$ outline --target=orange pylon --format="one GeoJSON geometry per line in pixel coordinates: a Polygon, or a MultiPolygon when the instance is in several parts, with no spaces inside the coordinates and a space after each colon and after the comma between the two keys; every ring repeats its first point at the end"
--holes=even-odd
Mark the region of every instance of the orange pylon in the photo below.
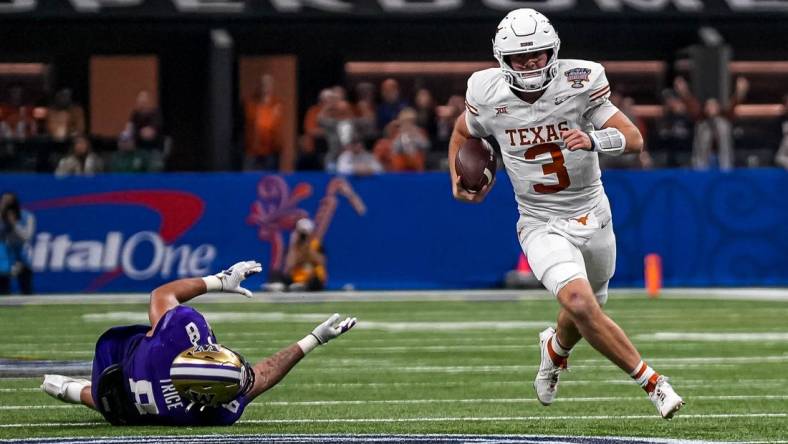
{"type": "Polygon", "coordinates": [[[645,287],[650,298],[655,298],[659,296],[659,293],[662,287],[662,265],[661,258],[657,253],[652,253],[645,256],[644,263],[645,287]]]}

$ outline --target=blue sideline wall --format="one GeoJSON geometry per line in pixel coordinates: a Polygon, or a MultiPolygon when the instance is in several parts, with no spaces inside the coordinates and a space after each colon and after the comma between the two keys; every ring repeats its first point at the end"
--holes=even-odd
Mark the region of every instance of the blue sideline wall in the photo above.
{"type": "MultiPolygon", "coordinates": [[[[35,213],[38,223],[32,250],[37,292],[145,291],[174,278],[215,272],[241,259],[259,259],[268,271],[288,241],[293,222],[304,215],[329,214],[334,209],[324,242],[329,262],[329,284],[331,288],[394,289],[480,288],[499,286],[506,271],[514,267],[519,253],[514,226],[518,217],[507,175],[499,174],[497,185],[483,205],[460,204],[452,199],[446,174],[396,175],[343,179],[321,174],[274,175],[221,173],[215,174],[107,175],[85,178],[57,178],[40,175],[0,175],[0,189],[17,191],[24,207],[35,213]],[[348,197],[355,193],[367,210],[359,214],[348,197]]],[[[788,173],[773,168],[725,173],[670,170],[647,172],[608,171],[603,178],[613,209],[619,256],[613,286],[640,287],[643,281],[643,257],[650,252],[662,255],[665,286],[788,286],[788,267],[783,256],[788,249],[788,173]]],[[[259,287],[264,277],[254,277],[249,286],[259,287]]]]}

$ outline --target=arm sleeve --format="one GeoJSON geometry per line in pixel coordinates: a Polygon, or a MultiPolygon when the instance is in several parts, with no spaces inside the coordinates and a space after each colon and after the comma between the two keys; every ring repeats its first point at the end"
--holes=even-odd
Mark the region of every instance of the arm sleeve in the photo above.
{"type": "Polygon", "coordinates": [[[620,110],[609,101],[611,89],[603,68],[599,65],[601,71],[592,84],[588,97],[588,101],[583,113],[584,117],[593,124],[594,128],[598,129],[602,127],[606,121],[620,110]]]}
{"type": "Polygon", "coordinates": [[[479,100],[475,97],[476,93],[475,86],[475,77],[471,76],[468,81],[465,101],[466,111],[465,116],[466,124],[471,135],[478,138],[481,138],[489,135],[481,123],[481,112],[479,100]]]}

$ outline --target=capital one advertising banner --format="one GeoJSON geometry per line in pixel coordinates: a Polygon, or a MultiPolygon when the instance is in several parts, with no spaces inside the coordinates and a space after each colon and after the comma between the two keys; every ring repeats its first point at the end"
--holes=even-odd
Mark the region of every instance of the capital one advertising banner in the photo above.
{"type": "MultiPolygon", "coordinates": [[[[38,226],[29,250],[36,292],[93,292],[148,291],[172,279],[216,273],[238,261],[252,259],[264,263],[264,274],[282,268],[290,235],[298,219],[310,217],[324,233],[330,288],[421,288],[493,286],[500,282],[504,272],[516,263],[518,251],[514,228],[517,213],[504,187],[487,209],[473,208],[452,201],[449,180],[443,175],[388,176],[361,178],[343,178],[320,174],[280,175],[246,174],[170,174],[166,175],[108,175],[84,178],[57,178],[41,175],[0,175],[2,189],[17,192],[23,207],[35,214],[38,226]],[[501,247],[494,255],[478,260],[472,242],[479,238],[501,247]]],[[[253,277],[250,288],[258,289],[265,276],[253,277]]]]}
{"type": "MultiPolygon", "coordinates": [[[[452,197],[447,173],[402,174],[349,178],[320,174],[267,175],[250,173],[119,175],[59,179],[46,175],[0,175],[0,190],[17,192],[23,207],[34,214],[38,225],[29,249],[36,293],[148,291],[172,279],[214,273],[240,260],[254,259],[263,263],[264,274],[250,278],[249,287],[257,291],[270,270],[281,269],[294,222],[305,216],[315,220],[326,250],[330,288],[394,289],[487,288],[501,286],[505,273],[515,267],[520,251],[515,230],[518,215],[507,174],[499,172],[495,187],[482,205],[457,203],[452,197]]],[[[662,257],[665,286],[788,286],[788,268],[783,257],[788,248],[788,200],[783,195],[788,186],[788,172],[776,168],[719,172],[668,170],[648,172],[606,171],[602,178],[611,202],[618,253],[613,287],[643,287],[643,257],[654,252],[662,257]]]]}

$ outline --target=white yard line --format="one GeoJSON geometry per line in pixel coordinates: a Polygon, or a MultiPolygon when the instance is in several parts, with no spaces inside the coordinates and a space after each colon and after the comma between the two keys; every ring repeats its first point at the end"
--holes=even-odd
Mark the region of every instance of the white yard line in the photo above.
{"type": "MultiPolygon", "coordinates": [[[[671,299],[690,299],[713,300],[748,300],[771,301],[788,301],[788,289],[784,288],[674,288],[663,290],[661,296],[671,299]]],[[[611,292],[611,296],[615,295],[618,291],[626,292],[626,290],[615,290],[611,292]]],[[[643,291],[638,289],[630,291],[643,291]]]]}
{"type": "MultiPolygon", "coordinates": [[[[432,345],[455,344],[470,344],[494,346],[499,344],[504,345],[516,345],[524,343],[522,334],[513,335],[498,334],[487,336],[462,337],[454,335],[443,337],[409,337],[401,335],[392,335],[387,333],[383,335],[385,337],[367,337],[372,335],[372,332],[367,332],[362,340],[356,340],[357,343],[362,343],[366,345],[373,344],[393,345],[402,344],[432,345]]],[[[222,341],[227,338],[246,337],[256,338],[257,334],[253,332],[242,332],[224,333],[218,332],[218,338],[222,341]]],[[[271,338],[270,341],[279,340],[286,341],[293,340],[292,336],[277,338],[271,338]]],[[[533,342],[537,342],[537,335],[533,335],[533,342]]],[[[210,323],[210,315],[208,315],[208,320],[210,323]]],[[[351,336],[349,340],[353,340],[351,336]]]]}
{"type": "Polygon", "coordinates": [[[0,411],[15,410],[43,410],[58,409],[62,409],[85,408],[81,405],[73,404],[59,404],[57,405],[6,405],[0,406],[0,411]]]}
{"type": "MultiPolygon", "coordinates": [[[[388,365],[380,366],[369,365],[369,360],[366,365],[352,366],[324,366],[302,367],[302,372],[369,372],[379,372],[383,371],[415,373],[470,373],[477,372],[481,373],[510,372],[530,372],[537,369],[538,365],[501,365],[441,366],[418,365],[410,366],[392,366],[388,365]]],[[[661,368],[680,369],[692,369],[705,367],[712,365],[718,368],[738,368],[742,364],[721,364],[692,363],[688,364],[674,364],[661,366],[661,368]]],[[[612,363],[608,365],[571,365],[570,369],[611,370],[618,370],[612,363]]]]}
{"type": "MultiPolygon", "coordinates": [[[[472,344],[493,346],[498,344],[507,345],[513,345],[522,344],[524,337],[520,334],[514,335],[498,334],[487,336],[464,337],[450,336],[438,338],[422,337],[403,337],[403,335],[396,335],[384,334],[384,337],[364,337],[363,344],[387,344],[391,345],[404,344],[430,345],[453,344],[472,344]]],[[[14,335],[15,343],[10,345],[28,344],[38,346],[43,342],[49,345],[55,345],[68,344],[69,342],[59,342],[58,340],[81,338],[87,339],[78,343],[93,347],[101,332],[91,335],[42,334],[32,335],[14,335]],[[34,342],[21,342],[22,338],[34,340],[34,342]]],[[[257,344],[261,343],[259,337],[265,337],[264,341],[293,341],[293,336],[285,335],[280,331],[267,331],[263,326],[261,331],[247,332],[217,332],[219,339],[223,341],[229,338],[251,338],[239,340],[257,344]]],[[[533,335],[532,342],[537,342],[537,336],[533,335]]],[[[211,316],[207,315],[208,321],[211,322],[211,316]]],[[[365,336],[370,336],[372,332],[368,332],[365,336]]],[[[233,344],[238,341],[234,339],[233,344]]]]}
{"type": "MultiPolygon", "coordinates": [[[[400,423],[423,422],[454,422],[461,421],[484,422],[513,421],[555,421],[578,420],[615,420],[629,419],[638,420],[643,419],[664,421],[657,415],[564,415],[560,416],[520,416],[498,417],[427,417],[405,418],[364,418],[320,419],[279,419],[257,420],[242,420],[238,423],[253,424],[286,424],[291,423],[295,424],[306,423],[400,423]]],[[[774,417],[772,418],[788,417],[788,413],[746,413],[744,414],[695,414],[679,415],[672,420],[697,419],[774,417]]]]}
{"type": "Polygon", "coordinates": [[[774,341],[788,341],[788,332],[685,332],[655,332],[657,333],[641,334],[635,335],[633,339],[636,341],[641,340],[666,341],[672,342],[678,341],[717,342],[751,342],[774,341]]]}
{"type": "MultiPolygon", "coordinates": [[[[544,300],[551,301],[555,298],[544,290],[436,290],[434,291],[369,291],[347,292],[293,293],[256,293],[252,299],[248,300],[239,295],[211,294],[199,297],[200,303],[302,303],[344,302],[397,301],[495,301],[544,300]]],[[[660,296],[669,299],[736,300],[780,301],[788,303],[788,288],[732,288],[720,289],[698,288],[676,288],[663,290],[660,296]]],[[[148,304],[149,293],[117,293],[115,294],[77,294],[26,296],[8,296],[0,299],[0,305],[106,304],[114,305],[123,304],[148,304]]],[[[611,298],[647,299],[642,289],[612,289],[611,298]]]]}
{"type": "MultiPolygon", "coordinates": [[[[788,354],[784,355],[772,356],[712,356],[706,357],[702,356],[692,357],[680,357],[676,358],[670,357],[649,357],[648,362],[654,364],[666,365],[677,364],[720,364],[749,363],[756,364],[766,362],[788,362],[788,354]]],[[[608,359],[598,358],[594,358],[575,361],[582,364],[590,364],[594,363],[598,364],[609,363],[608,359]]]]}
{"type": "MultiPolygon", "coordinates": [[[[368,359],[332,358],[324,357],[319,364],[305,364],[299,368],[300,373],[350,372],[361,373],[376,372],[433,373],[446,373],[451,374],[462,373],[531,372],[539,366],[535,364],[523,365],[476,365],[456,366],[434,365],[399,365],[399,361],[380,359],[368,359]]],[[[683,358],[649,359],[650,363],[659,363],[661,369],[692,369],[713,366],[717,368],[736,368],[746,365],[767,362],[777,365],[788,361],[788,356],[774,356],[770,357],[715,357],[707,359],[699,358],[683,358]]],[[[603,359],[597,360],[586,360],[576,361],[569,366],[573,369],[612,370],[619,371],[613,364],[603,359]],[[586,365],[582,362],[591,362],[586,365]]],[[[238,350],[244,351],[246,349],[240,348],[238,350]]]]}
{"type": "MultiPolygon", "coordinates": [[[[294,313],[272,312],[224,312],[220,311],[210,313],[211,322],[255,322],[259,321],[276,322],[323,322],[331,313],[294,313]]],[[[148,314],[143,311],[113,311],[115,312],[95,313],[89,313],[81,315],[82,320],[86,322],[123,322],[147,324],[149,321],[148,314]]]]}
{"type": "MultiPolygon", "coordinates": [[[[776,387],[785,388],[785,379],[743,380],[710,378],[703,380],[692,380],[678,379],[673,381],[679,388],[717,388],[726,384],[732,386],[732,390],[749,391],[754,388],[776,387]]],[[[312,388],[373,387],[444,387],[467,386],[467,381],[448,382],[444,381],[416,381],[412,382],[348,382],[326,383],[308,383],[292,382],[288,383],[288,387],[312,388]]],[[[571,385],[614,385],[635,386],[635,382],[622,376],[618,379],[590,380],[583,380],[561,379],[562,386],[571,385]]],[[[474,382],[474,386],[525,386],[530,387],[531,379],[519,379],[517,380],[491,381],[487,380],[474,382]]]]}
{"type": "MultiPolygon", "coordinates": [[[[439,352],[478,351],[495,352],[507,350],[515,351],[540,348],[538,344],[510,345],[458,345],[410,346],[352,347],[342,352],[346,354],[350,352],[374,354],[420,352],[439,352]]],[[[74,355],[93,355],[93,349],[72,350],[35,348],[23,348],[15,350],[13,346],[4,349],[4,354],[43,355],[69,354],[74,355]]],[[[232,341],[233,350],[268,351],[274,352],[280,350],[269,346],[260,347],[260,341],[232,341]]],[[[35,344],[13,344],[16,346],[33,345],[35,344]]]]}
{"type": "MultiPolygon", "coordinates": [[[[515,416],[493,417],[424,417],[402,418],[341,418],[321,419],[311,418],[240,420],[237,424],[293,424],[316,423],[402,423],[425,422],[458,422],[462,421],[481,422],[526,421],[604,420],[618,421],[623,420],[652,420],[663,421],[658,415],[562,415],[558,416],[515,416]]],[[[678,415],[672,421],[691,419],[719,419],[742,418],[788,418],[788,413],[748,413],[734,414],[692,414],[678,415]]],[[[101,425],[105,425],[105,422],[51,422],[49,423],[22,423],[0,424],[0,428],[49,427],[79,427],[101,425]]]]}
{"type": "MultiPolygon", "coordinates": [[[[751,363],[761,363],[768,362],[773,363],[788,362],[788,352],[781,355],[755,356],[702,356],[688,357],[648,356],[648,362],[655,364],[667,365],[682,364],[700,364],[705,365],[751,363]]],[[[431,351],[459,351],[463,350],[476,351],[488,351],[493,352],[501,350],[518,350],[539,348],[536,344],[514,345],[466,346],[462,345],[452,346],[423,346],[359,347],[354,350],[363,349],[374,355],[376,351],[384,352],[431,351]]],[[[71,350],[35,348],[16,350],[9,348],[6,353],[25,355],[53,355],[60,354],[93,356],[94,349],[71,350]]],[[[357,365],[368,367],[371,359],[361,358],[324,358],[324,363],[337,360],[343,365],[357,365]]],[[[608,364],[609,360],[602,358],[572,359],[572,366],[578,367],[596,364],[608,364]]],[[[234,349],[247,352],[254,352],[269,349],[265,347],[242,347],[235,346],[234,349]]],[[[378,363],[396,364],[396,361],[373,359],[378,363]]]]}
{"type": "MultiPolygon", "coordinates": [[[[550,320],[530,321],[430,321],[408,322],[372,321],[361,320],[355,329],[381,330],[391,332],[432,331],[504,330],[538,329],[551,324],[550,320]]],[[[326,313],[307,313],[297,314],[278,312],[212,312],[206,317],[212,322],[320,322],[326,319],[330,314],[326,313]]],[[[83,322],[112,322],[145,323],[148,319],[147,313],[122,311],[123,312],[90,313],[81,315],[83,322]]]]}
{"type": "MultiPolygon", "coordinates": [[[[505,301],[528,300],[555,300],[546,290],[437,290],[433,291],[358,291],[344,292],[328,291],[316,293],[275,293],[257,292],[250,300],[239,295],[217,294],[208,294],[200,297],[200,303],[319,303],[325,302],[416,301],[479,301],[494,300],[505,301]]],[[[146,293],[116,293],[114,294],[73,294],[26,296],[9,296],[0,298],[0,305],[39,305],[62,304],[148,304],[150,295],[146,293]]]]}
{"type": "MultiPolygon", "coordinates": [[[[722,385],[730,385],[732,390],[750,391],[752,389],[772,387],[786,388],[785,379],[778,378],[772,379],[741,379],[708,378],[704,379],[679,379],[673,381],[681,388],[718,388],[722,385]]],[[[383,387],[448,387],[467,386],[467,381],[450,382],[446,381],[416,381],[406,382],[325,382],[319,383],[297,382],[288,382],[287,386],[293,388],[360,388],[383,387]]],[[[612,385],[635,386],[633,380],[623,377],[615,379],[562,379],[561,383],[563,386],[572,385],[612,385]]],[[[532,381],[524,379],[495,381],[485,380],[473,383],[477,386],[529,386],[532,381]]],[[[37,387],[20,387],[16,388],[0,388],[0,393],[37,392],[42,391],[37,387]]],[[[0,378],[4,381],[12,378],[0,378]]],[[[16,378],[20,379],[31,379],[29,378],[16,378]]]]}
{"type": "MultiPolygon", "coordinates": [[[[351,400],[323,400],[301,401],[265,401],[248,404],[248,408],[264,408],[274,406],[316,406],[389,404],[396,405],[421,404],[509,404],[536,403],[537,399],[531,398],[473,398],[469,399],[401,399],[351,400]]],[[[788,400],[788,395],[732,395],[708,396],[701,395],[685,397],[689,402],[696,401],[725,400],[788,400]]],[[[621,402],[642,402],[646,396],[630,397],[620,396],[622,397],[610,396],[606,397],[570,397],[557,399],[557,404],[568,403],[621,402]]],[[[0,406],[0,410],[57,409],[80,408],[83,406],[72,404],[49,404],[45,405],[10,405],[0,406]]]]}
{"type": "MultiPolygon", "coordinates": [[[[374,359],[332,358],[323,358],[320,368],[315,366],[314,370],[340,369],[358,371],[379,371],[383,370],[392,371],[417,372],[442,372],[505,371],[517,371],[528,370],[538,367],[534,364],[516,365],[477,365],[455,366],[429,365],[398,365],[400,361],[374,359]],[[340,363],[341,367],[333,367],[334,363],[340,363]]],[[[734,367],[742,365],[752,365],[766,362],[771,363],[781,363],[788,362],[788,355],[780,356],[741,356],[719,357],[665,358],[649,358],[648,362],[657,363],[663,367],[672,368],[694,368],[708,366],[725,366],[734,367]]],[[[611,369],[616,367],[605,359],[584,359],[571,362],[569,368],[584,369],[611,369]]]]}
{"type": "MultiPolygon", "coordinates": [[[[433,338],[403,337],[399,335],[389,338],[364,338],[360,341],[356,338],[348,339],[345,343],[356,340],[346,351],[360,351],[371,352],[378,351],[429,350],[461,350],[466,347],[470,350],[485,349],[538,348],[536,337],[510,336],[502,336],[490,335],[486,337],[463,338],[459,337],[433,338]],[[382,344],[377,346],[371,344],[382,344]]],[[[97,334],[88,341],[72,342],[59,342],[53,339],[66,339],[64,335],[43,335],[36,337],[36,341],[16,341],[12,344],[6,344],[3,350],[11,350],[15,348],[57,351],[72,347],[92,350],[99,335],[97,334]],[[51,348],[45,349],[41,347],[42,343],[51,348]]],[[[256,346],[262,349],[273,347],[278,343],[293,342],[293,335],[282,336],[280,331],[275,338],[265,332],[257,333],[218,333],[219,342],[240,346],[256,346]]],[[[636,335],[638,345],[662,345],[672,350],[678,348],[684,349],[709,348],[708,342],[730,342],[723,338],[717,341],[711,339],[691,340],[679,339],[675,340],[655,339],[653,334],[636,335]]],[[[762,345],[784,345],[788,338],[784,340],[757,340],[762,345]]]]}
{"type": "MultiPolygon", "coordinates": [[[[579,437],[548,435],[497,434],[493,435],[472,434],[354,434],[257,434],[253,435],[233,434],[124,436],[101,437],[97,436],[61,438],[44,438],[45,441],[62,444],[90,444],[95,442],[123,444],[128,443],[158,443],[162,442],[183,443],[213,443],[219,440],[223,442],[250,442],[254,443],[267,442],[288,442],[305,443],[314,442],[318,443],[333,442],[349,443],[364,442],[394,443],[411,442],[438,443],[447,441],[451,443],[461,442],[478,443],[537,443],[547,442],[554,443],[569,441],[575,442],[579,438],[596,441],[628,443],[632,442],[654,444],[732,444],[715,441],[708,441],[662,438],[605,436],[587,436],[579,437]]],[[[786,443],[787,441],[746,441],[737,444],[786,443]]],[[[12,440],[0,439],[0,442],[28,442],[28,440],[12,440]]],[[[40,442],[42,438],[34,438],[29,441],[40,442]]]]}
{"type": "MultiPolygon", "coordinates": [[[[578,443],[578,437],[585,441],[598,441],[628,443],[632,442],[654,444],[733,444],[728,442],[663,438],[607,436],[584,436],[580,437],[538,434],[525,435],[521,434],[497,434],[493,435],[479,434],[365,434],[361,433],[343,434],[256,434],[252,435],[236,434],[214,434],[207,435],[178,435],[118,436],[104,437],[98,436],[59,438],[45,438],[44,440],[62,444],[90,444],[95,442],[123,444],[128,443],[156,443],[165,442],[180,443],[249,442],[255,443],[268,442],[324,443],[329,442],[354,443],[361,442],[396,443],[410,442],[431,443],[451,442],[488,443],[557,443],[569,441],[578,443]]],[[[752,441],[736,442],[741,444],[788,443],[788,441],[752,441]]],[[[28,442],[28,440],[17,441],[0,439],[0,442],[28,442]]],[[[34,438],[30,441],[41,441],[41,438],[34,438]]]]}
{"type": "Polygon", "coordinates": [[[81,427],[103,425],[109,425],[105,422],[65,422],[63,423],[26,423],[4,424],[0,424],[0,428],[16,428],[39,427],[81,427]]]}
{"type": "MultiPolygon", "coordinates": [[[[390,404],[400,405],[415,404],[480,404],[484,403],[491,404],[506,404],[537,403],[537,399],[531,398],[478,398],[474,399],[410,399],[388,400],[333,400],[311,401],[272,401],[255,404],[249,404],[250,407],[283,406],[316,406],[349,405],[390,404]]],[[[720,396],[687,396],[687,401],[726,400],[788,400],[788,395],[724,395],[720,396]]],[[[620,402],[642,402],[646,396],[636,397],[577,397],[559,398],[555,404],[566,403],[620,402]]]]}
{"type": "Polygon", "coordinates": [[[363,319],[358,323],[356,328],[374,330],[381,330],[389,332],[400,332],[461,331],[463,332],[471,330],[520,330],[539,329],[551,324],[551,321],[437,321],[403,322],[365,321],[363,319]]]}

